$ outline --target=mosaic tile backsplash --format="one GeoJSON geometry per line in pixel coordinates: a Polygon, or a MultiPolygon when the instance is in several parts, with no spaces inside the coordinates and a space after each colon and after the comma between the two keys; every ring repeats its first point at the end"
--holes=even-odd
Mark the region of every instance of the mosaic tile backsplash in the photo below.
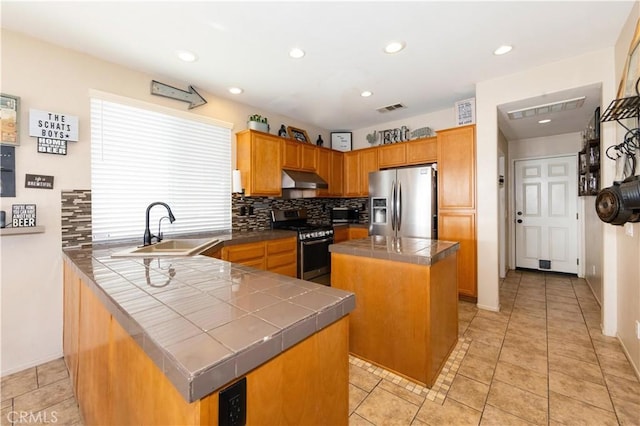
{"type": "MultiPolygon", "coordinates": [[[[315,198],[293,199],[279,199],[263,197],[242,197],[237,194],[233,194],[231,199],[232,203],[232,231],[253,231],[270,229],[270,210],[275,209],[283,209],[306,208],[308,212],[309,222],[315,224],[329,224],[331,208],[338,207],[356,208],[360,210],[360,223],[367,223],[369,218],[367,207],[367,198],[315,198]],[[245,215],[239,215],[243,209],[245,215]]],[[[62,220],[62,248],[81,247],[88,247],[92,245],[91,208],[91,190],[66,190],[61,192],[62,220]]]]}

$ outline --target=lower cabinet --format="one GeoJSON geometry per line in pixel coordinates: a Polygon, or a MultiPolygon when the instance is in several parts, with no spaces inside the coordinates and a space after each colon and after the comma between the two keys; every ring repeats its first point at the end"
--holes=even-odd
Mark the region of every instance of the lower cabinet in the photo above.
{"type": "Polygon", "coordinates": [[[297,240],[295,236],[281,239],[271,240],[228,246],[223,247],[221,259],[229,262],[236,263],[293,277],[297,277],[297,240]]]}
{"type": "Polygon", "coordinates": [[[335,226],[334,229],[334,243],[339,243],[347,240],[364,238],[368,236],[368,228],[359,227],[343,226],[335,226]]]}
{"type": "Polygon", "coordinates": [[[475,300],[477,297],[477,278],[476,273],[477,269],[476,260],[476,216],[474,211],[469,212],[461,211],[446,211],[440,210],[438,219],[439,221],[438,239],[448,241],[458,241],[460,245],[457,258],[458,266],[458,287],[459,295],[468,297],[475,300]]]}

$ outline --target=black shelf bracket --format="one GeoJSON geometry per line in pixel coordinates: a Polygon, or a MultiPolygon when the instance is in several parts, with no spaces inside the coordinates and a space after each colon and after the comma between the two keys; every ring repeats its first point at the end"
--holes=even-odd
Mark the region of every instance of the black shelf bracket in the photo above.
{"type": "Polygon", "coordinates": [[[600,121],[603,122],[615,121],[628,131],[631,131],[625,125],[620,122],[620,120],[631,118],[637,118],[640,114],[640,96],[631,96],[633,97],[622,98],[613,100],[602,115],[600,121]]]}

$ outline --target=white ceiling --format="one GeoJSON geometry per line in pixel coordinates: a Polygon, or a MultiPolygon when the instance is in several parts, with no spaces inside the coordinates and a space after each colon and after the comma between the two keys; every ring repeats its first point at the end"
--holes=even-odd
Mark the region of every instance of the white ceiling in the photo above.
{"type": "MultiPolygon", "coordinates": [[[[182,1],[142,2],[79,1],[69,2],[1,2],[1,26],[152,74],[156,79],[171,78],[213,94],[254,106],[258,112],[272,111],[330,130],[351,130],[453,107],[454,102],[474,96],[474,83],[614,45],[633,4],[633,0],[621,1],[543,1],[345,2],[186,2],[182,1]],[[384,44],[392,40],[403,40],[407,46],[402,52],[391,56],[382,52],[384,44]],[[176,51],[190,49],[200,57],[194,64],[177,60],[176,51]],[[408,107],[381,115],[376,108],[401,102],[408,107]],[[292,47],[299,47],[308,52],[303,59],[293,60],[286,53],[292,47]],[[503,44],[512,44],[515,50],[504,56],[493,56],[493,50],[503,44]],[[243,87],[244,94],[232,95],[226,90],[232,86],[243,87]],[[374,93],[369,99],[358,96],[364,89],[374,93]]],[[[533,137],[531,132],[512,122],[506,132],[513,137],[533,137]]],[[[593,112],[584,106],[585,115],[574,119],[575,131],[581,129],[593,112]]],[[[523,106],[545,103],[544,98],[522,101],[523,106]]]]}

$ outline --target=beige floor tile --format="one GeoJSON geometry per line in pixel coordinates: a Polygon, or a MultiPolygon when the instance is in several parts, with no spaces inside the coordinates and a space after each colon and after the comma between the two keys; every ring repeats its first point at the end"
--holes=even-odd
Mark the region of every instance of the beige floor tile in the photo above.
{"type": "Polygon", "coordinates": [[[521,306],[514,303],[512,311],[512,317],[516,314],[522,314],[531,316],[536,317],[540,317],[546,321],[546,307],[540,308],[533,308],[525,306],[521,306]]]}
{"type": "Polygon", "coordinates": [[[573,377],[601,385],[605,384],[602,372],[598,365],[575,359],[555,354],[549,354],[549,370],[560,372],[573,377]]]}
{"type": "Polygon", "coordinates": [[[376,425],[409,425],[420,407],[411,403],[377,386],[354,412],[366,420],[376,425]]]}
{"type": "Polygon", "coordinates": [[[617,419],[614,413],[554,392],[550,392],[549,401],[549,416],[551,420],[564,424],[571,425],[575,424],[599,426],[618,425],[617,419]]]}
{"type": "Polygon", "coordinates": [[[411,426],[428,426],[428,424],[421,421],[416,418],[414,418],[413,423],[412,421],[411,426]]]}
{"type": "Polygon", "coordinates": [[[349,364],[349,381],[350,383],[367,392],[371,392],[375,386],[380,382],[380,378],[371,373],[368,372],[362,368],[349,364]]]}
{"type": "MultiPolygon", "coordinates": [[[[0,426],[10,426],[14,425],[10,422],[14,417],[13,411],[11,406],[7,406],[9,407],[3,407],[0,411],[0,426]]],[[[7,401],[11,401],[10,399],[7,401]]]]}
{"type": "Polygon", "coordinates": [[[352,426],[369,426],[374,425],[360,416],[355,413],[354,413],[350,415],[349,420],[349,425],[352,426]]]}
{"type": "Polygon", "coordinates": [[[447,425],[478,425],[480,421],[481,411],[476,410],[449,398],[444,401],[444,405],[436,402],[426,401],[420,409],[416,417],[416,419],[426,424],[434,426],[447,425]]]}
{"type": "Polygon", "coordinates": [[[464,358],[458,370],[458,374],[462,375],[486,384],[490,384],[493,376],[496,363],[484,359],[473,355],[467,354],[464,358]]]}
{"type": "Polygon", "coordinates": [[[542,316],[538,315],[533,315],[528,311],[521,309],[514,309],[510,318],[510,325],[513,324],[523,325],[533,327],[546,328],[546,316],[544,313],[542,316]]]}
{"type": "Polygon", "coordinates": [[[485,344],[499,348],[502,346],[504,335],[502,334],[497,334],[470,328],[469,326],[465,333],[465,337],[469,337],[472,341],[476,342],[481,342],[485,344]]]}
{"type": "Polygon", "coordinates": [[[517,416],[535,424],[546,424],[548,419],[548,403],[547,398],[542,397],[515,387],[495,379],[491,386],[487,400],[487,404],[498,408],[503,411],[517,416]]]}
{"type": "MultiPolygon", "coordinates": [[[[628,401],[637,405],[640,405],[640,383],[636,380],[630,380],[610,375],[605,375],[606,382],[610,395],[614,398],[628,401]]],[[[640,424],[640,417],[638,417],[638,421],[640,424]]]]}
{"type": "Polygon", "coordinates": [[[461,403],[477,410],[482,410],[486,400],[489,389],[488,385],[468,378],[460,375],[457,375],[454,380],[447,396],[447,399],[451,398],[461,403]]]}
{"type": "Polygon", "coordinates": [[[1,399],[4,400],[18,396],[31,391],[37,389],[37,383],[36,368],[34,367],[2,378],[0,385],[0,389],[1,399]]]}
{"type": "Polygon", "coordinates": [[[0,407],[0,409],[3,409],[12,407],[12,402],[13,404],[12,398],[7,398],[6,400],[2,400],[0,407]]]}
{"type": "Polygon", "coordinates": [[[636,426],[640,424],[640,405],[624,400],[613,397],[612,400],[619,422],[622,425],[636,426]]]}
{"type": "Polygon", "coordinates": [[[82,423],[79,409],[74,397],[70,398],[45,409],[35,414],[35,418],[39,420],[30,424],[45,424],[76,425],[81,425],[82,423]]]}
{"type": "Polygon", "coordinates": [[[513,333],[527,338],[534,341],[546,341],[547,335],[546,330],[544,326],[532,326],[525,324],[516,322],[508,324],[507,333],[513,333]]]}
{"type": "Polygon", "coordinates": [[[547,290],[546,295],[546,299],[549,307],[550,303],[557,305],[558,308],[565,306],[572,310],[575,307],[579,308],[579,304],[577,298],[572,294],[568,295],[547,290]]]}
{"type": "Polygon", "coordinates": [[[578,345],[581,345],[587,348],[592,348],[591,338],[585,327],[572,329],[571,327],[565,324],[565,326],[558,326],[554,324],[548,324],[547,329],[547,334],[548,338],[551,338],[564,341],[578,345]]]}
{"type": "Polygon", "coordinates": [[[627,361],[627,359],[623,352],[622,347],[618,341],[605,342],[594,339],[593,343],[596,353],[599,358],[606,358],[609,360],[627,361]]]}
{"type": "Polygon", "coordinates": [[[480,425],[485,426],[525,426],[534,424],[521,418],[508,413],[490,405],[486,405],[482,415],[482,417],[480,425]]]}
{"type": "Polygon", "coordinates": [[[584,325],[584,319],[581,311],[576,312],[572,312],[555,309],[547,309],[547,316],[548,322],[555,321],[560,327],[566,322],[574,322],[584,325]]]}
{"type": "Polygon", "coordinates": [[[626,358],[623,360],[603,357],[599,358],[600,365],[602,370],[605,375],[610,375],[623,378],[632,381],[637,379],[634,371],[629,362],[626,358]]]}
{"type": "Polygon", "coordinates": [[[25,394],[19,396],[14,399],[14,411],[31,411],[35,412],[39,411],[73,397],[71,385],[69,380],[61,380],[45,386],[44,386],[25,394]]]}
{"type": "Polygon", "coordinates": [[[500,350],[500,346],[495,346],[487,344],[483,342],[474,340],[470,344],[468,349],[467,354],[482,358],[488,361],[493,363],[497,362],[499,356],[500,350]]]}
{"type": "Polygon", "coordinates": [[[65,364],[64,360],[62,358],[46,363],[36,367],[38,384],[41,387],[59,380],[69,377],[68,371],[65,364]]]}
{"type": "Polygon", "coordinates": [[[600,385],[576,378],[570,376],[556,371],[549,371],[549,390],[606,410],[613,411],[609,394],[605,386],[600,385]]]}
{"type": "Polygon", "coordinates": [[[353,413],[360,403],[365,399],[368,394],[367,392],[349,383],[349,414],[353,413]]]}
{"type": "Polygon", "coordinates": [[[532,311],[546,311],[546,301],[539,301],[531,300],[523,296],[523,297],[518,296],[514,303],[514,308],[521,308],[532,311]]]}
{"type": "Polygon", "coordinates": [[[529,336],[520,334],[517,329],[511,329],[511,327],[505,336],[503,344],[503,349],[507,348],[512,349],[518,349],[523,351],[532,353],[537,355],[546,356],[547,352],[547,340],[544,338],[532,338],[529,336]]]}
{"type": "Polygon", "coordinates": [[[480,331],[487,332],[500,335],[500,334],[504,334],[507,326],[507,322],[500,322],[490,319],[484,317],[479,315],[476,315],[469,325],[469,328],[480,331]]]}
{"type": "Polygon", "coordinates": [[[499,361],[507,362],[515,365],[519,365],[525,368],[536,372],[540,374],[546,375],[548,367],[547,366],[547,357],[542,355],[535,354],[515,348],[503,348],[500,355],[499,361]]]}
{"type": "Polygon", "coordinates": [[[516,298],[523,301],[530,302],[528,301],[546,302],[546,298],[544,290],[532,290],[520,288],[518,291],[516,298]]]}
{"type": "Polygon", "coordinates": [[[509,321],[510,314],[505,314],[502,310],[498,312],[491,311],[485,310],[478,310],[477,315],[476,313],[476,318],[482,318],[501,325],[502,325],[504,329],[509,321]]]}
{"type": "Polygon", "coordinates": [[[393,394],[407,401],[419,406],[425,401],[425,397],[415,393],[403,387],[388,380],[382,379],[378,386],[379,387],[388,391],[393,394]]]}
{"type": "Polygon", "coordinates": [[[512,364],[505,362],[498,362],[494,376],[494,380],[498,380],[524,390],[546,398],[548,397],[548,381],[547,374],[541,374],[521,366],[512,364]]]}
{"type": "Polygon", "coordinates": [[[594,349],[572,343],[552,338],[548,338],[548,350],[549,354],[565,356],[593,364],[598,364],[598,359],[594,349]]]}

